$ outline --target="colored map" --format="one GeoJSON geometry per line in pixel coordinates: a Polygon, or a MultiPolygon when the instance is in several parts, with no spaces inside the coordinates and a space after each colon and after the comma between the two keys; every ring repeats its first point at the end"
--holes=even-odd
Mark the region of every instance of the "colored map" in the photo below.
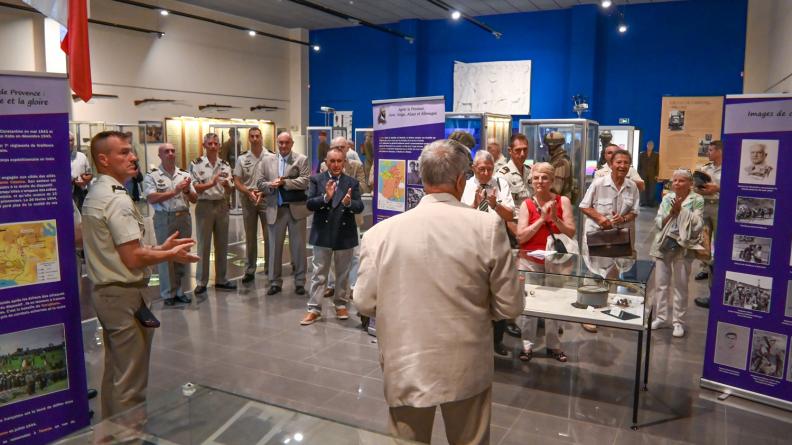
{"type": "Polygon", "coordinates": [[[405,162],[402,160],[379,160],[378,181],[378,197],[377,208],[381,210],[399,211],[401,212],[405,211],[405,183],[406,173],[405,162]]]}
{"type": "Polygon", "coordinates": [[[55,220],[40,221],[6,224],[0,226],[0,289],[59,281],[60,275],[57,246],[57,229],[55,220]]]}

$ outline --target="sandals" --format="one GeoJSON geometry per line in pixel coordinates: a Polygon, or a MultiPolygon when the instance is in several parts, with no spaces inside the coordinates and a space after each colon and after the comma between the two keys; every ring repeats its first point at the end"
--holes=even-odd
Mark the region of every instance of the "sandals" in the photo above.
{"type": "Polygon", "coordinates": [[[521,361],[527,362],[531,361],[531,360],[533,356],[533,351],[531,350],[527,350],[529,351],[524,351],[520,352],[519,357],[521,361]]]}
{"type": "Polygon", "coordinates": [[[563,351],[559,350],[555,351],[551,350],[548,349],[548,355],[558,361],[563,363],[567,362],[568,358],[564,353],[563,351]]]}

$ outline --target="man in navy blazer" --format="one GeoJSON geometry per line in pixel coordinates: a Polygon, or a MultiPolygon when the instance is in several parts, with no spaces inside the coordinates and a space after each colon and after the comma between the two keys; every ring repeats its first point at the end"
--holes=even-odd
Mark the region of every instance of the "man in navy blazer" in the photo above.
{"type": "Polygon", "coordinates": [[[335,264],[336,285],[333,300],[338,320],[345,320],[349,318],[348,305],[348,282],[354,249],[358,244],[358,234],[354,215],[363,212],[364,206],[360,194],[359,181],[342,173],[347,158],[341,149],[333,143],[327,153],[325,160],[328,170],[311,177],[308,190],[307,209],[315,212],[309,241],[313,246],[313,269],[307,313],[301,322],[303,326],[312,324],[322,317],[321,303],[326,289],[331,263],[335,264]]]}

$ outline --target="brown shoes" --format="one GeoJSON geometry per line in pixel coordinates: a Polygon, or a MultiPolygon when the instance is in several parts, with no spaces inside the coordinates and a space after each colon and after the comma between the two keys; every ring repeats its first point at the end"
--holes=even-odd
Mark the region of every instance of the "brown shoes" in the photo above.
{"type": "Polygon", "coordinates": [[[336,308],[336,313],[337,319],[342,320],[347,320],[349,317],[349,313],[347,308],[343,307],[341,308],[336,308]]]}
{"type": "Polygon", "coordinates": [[[300,323],[301,325],[305,326],[310,325],[322,318],[321,314],[309,311],[300,323]]]}

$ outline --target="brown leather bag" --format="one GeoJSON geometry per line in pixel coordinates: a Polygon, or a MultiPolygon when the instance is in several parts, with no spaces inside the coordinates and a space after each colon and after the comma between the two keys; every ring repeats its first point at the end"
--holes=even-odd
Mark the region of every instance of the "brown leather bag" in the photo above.
{"type": "Polygon", "coordinates": [[[631,232],[629,228],[621,227],[611,229],[599,230],[586,233],[589,255],[597,257],[632,257],[631,232]]]}

